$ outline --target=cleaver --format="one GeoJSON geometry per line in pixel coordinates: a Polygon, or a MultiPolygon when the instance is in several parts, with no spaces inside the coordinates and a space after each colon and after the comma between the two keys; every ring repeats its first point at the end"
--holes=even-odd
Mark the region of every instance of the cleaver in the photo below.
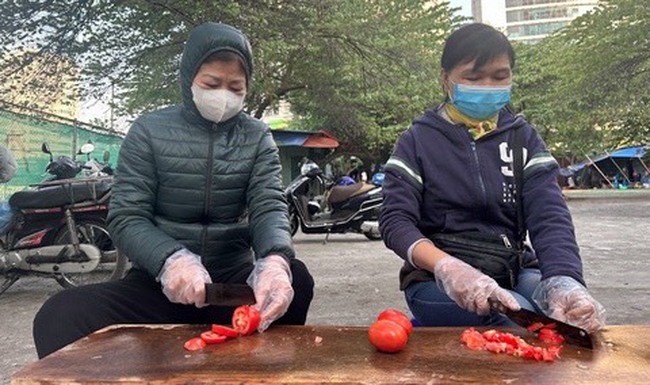
{"type": "Polygon", "coordinates": [[[545,325],[552,324],[557,325],[554,329],[556,332],[564,337],[566,343],[575,345],[589,349],[593,349],[593,342],[591,337],[587,331],[581,328],[567,324],[544,315],[522,308],[517,311],[511,310],[499,302],[491,299],[489,300],[492,310],[503,314],[519,325],[525,328],[537,322],[541,323],[545,325]]]}
{"type": "Polygon", "coordinates": [[[244,305],[250,305],[255,304],[256,301],[254,293],[251,287],[246,284],[235,284],[213,283],[205,283],[206,299],[206,304],[221,306],[230,306],[234,307],[244,305]]]}

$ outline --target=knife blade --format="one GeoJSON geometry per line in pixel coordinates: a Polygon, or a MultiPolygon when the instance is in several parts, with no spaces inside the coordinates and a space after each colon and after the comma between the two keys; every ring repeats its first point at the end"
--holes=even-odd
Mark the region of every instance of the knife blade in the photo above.
{"type": "Polygon", "coordinates": [[[210,305],[227,306],[233,306],[250,305],[256,302],[254,293],[251,287],[245,284],[205,283],[206,297],[206,303],[210,305]]]}
{"type": "MultiPolygon", "coordinates": [[[[497,301],[490,299],[489,301],[492,309],[505,315],[514,322],[527,329],[531,325],[538,322],[544,325],[555,324],[555,331],[564,337],[566,343],[568,343],[589,349],[593,349],[593,342],[591,337],[587,331],[581,328],[556,320],[545,315],[541,314],[522,308],[517,311],[513,311],[497,301]]],[[[538,331],[533,332],[538,334],[538,331]]]]}

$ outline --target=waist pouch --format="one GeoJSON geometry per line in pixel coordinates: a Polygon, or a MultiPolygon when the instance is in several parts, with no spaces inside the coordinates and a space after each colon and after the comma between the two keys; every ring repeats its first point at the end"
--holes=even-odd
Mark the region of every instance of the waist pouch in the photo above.
{"type": "MultiPolygon", "coordinates": [[[[441,233],[436,233],[428,237],[439,249],[479,270],[496,281],[502,288],[511,289],[516,286],[519,273],[523,264],[523,251],[518,249],[506,234],[492,234],[477,232],[462,232],[453,234],[441,233]]],[[[414,268],[406,262],[400,273],[400,287],[402,291],[412,283],[435,280],[434,273],[414,268]]]]}
{"type": "Polygon", "coordinates": [[[511,241],[506,234],[490,234],[478,232],[462,232],[453,234],[437,233],[428,237],[438,248],[472,266],[492,278],[503,288],[512,289],[517,283],[517,279],[522,266],[522,260],[523,252],[516,247],[515,243],[511,241]]]}

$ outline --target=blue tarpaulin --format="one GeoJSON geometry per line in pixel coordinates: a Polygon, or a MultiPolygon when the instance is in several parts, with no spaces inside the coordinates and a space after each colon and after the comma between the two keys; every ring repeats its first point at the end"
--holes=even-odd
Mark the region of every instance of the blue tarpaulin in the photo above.
{"type": "Polygon", "coordinates": [[[641,145],[637,146],[633,146],[616,149],[612,152],[607,153],[596,156],[593,156],[578,163],[568,166],[565,168],[561,169],[561,174],[565,176],[572,175],[592,163],[598,163],[608,159],[619,160],[631,160],[635,158],[639,159],[645,156],[648,151],[650,151],[650,146],[646,145],[641,145]]]}

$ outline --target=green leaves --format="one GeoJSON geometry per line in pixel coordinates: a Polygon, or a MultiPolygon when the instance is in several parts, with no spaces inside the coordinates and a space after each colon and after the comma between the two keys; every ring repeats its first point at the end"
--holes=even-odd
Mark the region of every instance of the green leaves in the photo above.
{"type": "MultiPolygon", "coordinates": [[[[255,61],[254,77],[247,100],[246,110],[258,117],[283,100],[289,101],[300,118],[300,128],[329,130],[346,144],[344,150],[368,158],[386,159],[399,132],[408,127],[410,121],[442,98],[438,80],[438,62],[444,38],[460,20],[453,16],[447,5],[425,6],[420,0],[324,0],[318,1],[304,0],[192,1],[188,0],[168,1],[151,0],[123,1],[96,0],[75,1],[0,0],[0,46],[19,50],[22,46],[33,46],[39,54],[50,52],[72,58],[81,69],[85,95],[98,97],[109,91],[114,83],[120,114],[136,114],[162,106],[180,102],[178,67],[185,39],[191,28],[206,21],[222,22],[236,26],[246,33],[253,46],[255,61]]],[[[25,64],[3,57],[3,69],[19,70],[25,64]]],[[[53,88],[62,87],[54,81],[53,88]]]]}
{"type": "Polygon", "coordinates": [[[648,127],[650,123],[650,98],[647,91],[650,86],[650,3],[631,0],[605,0],[597,10],[574,20],[568,27],[532,46],[517,46],[516,50],[520,57],[517,78],[518,85],[516,93],[525,106],[524,112],[531,121],[537,125],[551,149],[558,153],[581,153],[614,148],[623,145],[649,142],[648,127]]]}

